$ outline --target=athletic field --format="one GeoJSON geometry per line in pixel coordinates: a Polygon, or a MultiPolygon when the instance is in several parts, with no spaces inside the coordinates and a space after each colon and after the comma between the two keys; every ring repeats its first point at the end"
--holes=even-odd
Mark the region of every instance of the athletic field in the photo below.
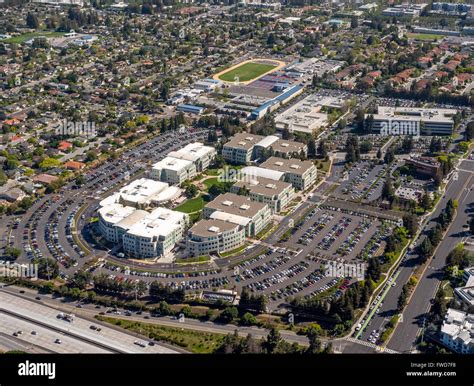
{"type": "Polygon", "coordinates": [[[247,82],[253,80],[274,69],[279,66],[276,65],[251,62],[248,62],[240,65],[232,69],[232,68],[224,72],[218,76],[219,79],[226,82],[233,82],[237,80],[236,77],[238,77],[238,82],[247,82]]]}

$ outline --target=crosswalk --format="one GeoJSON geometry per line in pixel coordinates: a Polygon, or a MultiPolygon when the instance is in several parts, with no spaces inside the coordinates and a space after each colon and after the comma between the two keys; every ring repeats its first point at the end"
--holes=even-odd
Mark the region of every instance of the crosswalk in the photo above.
{"type": "Polygon", "coordinates": [[[347,341],[358,344],[366,346],[371,348],[378,352],[385,353],[394,354],[398,354],[398,352],[394,350],[382,346],[378,346],[370,342],[357,339],[350,337],[345,339],[347,340],[347,341]]]}

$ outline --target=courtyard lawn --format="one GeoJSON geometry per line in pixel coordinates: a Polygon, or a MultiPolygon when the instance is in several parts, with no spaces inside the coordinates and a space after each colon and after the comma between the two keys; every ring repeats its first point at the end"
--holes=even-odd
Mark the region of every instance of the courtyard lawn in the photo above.
{"type": "Polygon", "coordinates": [[[226,72],[219,76],[219,79],[228,82],[234,82],[238,76],[238,82],[246,82],[254,79],[264,74],[277,67],[276,65],[256,63],[250,62],[251,63],[246,63],[231,70],[226,72]]]}
{"type": "Polygon", "coordinates": [[[214,185],[219,183],[218,178],[216,177],[214,178],[210,178],[204,181],[203,182],[203,183],[206,187],[207,191],[208,190],[214,185]]]}
{"type": "Polygon", "coordinates": [[[176,207],[175,210],[185,213],[192,213],[197,212],[203,209],[204,205],[204,201],[202,197],[203,196],[199,196],[194,198],[186,201],[182,204],[176,207]]]}

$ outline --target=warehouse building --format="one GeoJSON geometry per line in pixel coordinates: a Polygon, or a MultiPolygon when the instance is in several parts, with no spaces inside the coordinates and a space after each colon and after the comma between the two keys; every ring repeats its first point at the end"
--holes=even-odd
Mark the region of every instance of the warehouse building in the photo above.
{"type": "Polygon", "coordinates": [[[239,181],[234,184],[231,189],[231,193],[238,194],[239,192],[248,196],[252,201],[264,203],[269,206],[273,213],[278,213],[285,209],[294,197],[295,195],[295,191],[293,187],[290,183],[259,177],[261,178],[256,178],[249,181],[239,181]]]}
{"type": "Polygon", "coordinates": [[[317,169],[312,161],[302,161],[298,159],[287,159],[272,157],[260,165],[261,168],[268,169],[284,173],[284,181],[292,184],[296,189],[305,190],[316,182],[317,174],[317,169]]]}
{"type": "Polygon", "coordinates": [[[186,180],[194,178],[197,174],[196,166],[194,162],[189,160],[176,158],[168,156],[167,157],[153,165],[151,170],[150,175],[154,180],[166,182],[170,184],[175,184],[179,185],[186,181],[186,180]]]}
{"type": "Polygon", "coordinates": [[[248,197],[230,193],[226,193],[218,196],[204,207],[202,216],[206,219],[212,219],[225,221],[240,225],[245,228],[245,236],[251,237],[256,235],[267,226],[271,219],[271,211],[268,205],[263,203],[253,201],[248,197]]]}
{"type": "Polygon", "coordinates": [[[191,227],[188,232],[187,243],[187,249],[190,256],[200,256],[215,253],[219,254],[237,249],[245,243],[245,228],[238,224],[221,220],[211,219],[206,219],[198,222],[191,227]]]}

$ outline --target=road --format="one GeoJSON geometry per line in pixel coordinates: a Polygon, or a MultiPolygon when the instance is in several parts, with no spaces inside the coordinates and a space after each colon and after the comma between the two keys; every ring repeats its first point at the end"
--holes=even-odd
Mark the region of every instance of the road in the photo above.
{"type": "MultiPolygon", "coordinates": [[[[82,304],[81,308],[77,308],[75,303],[65,303],[62,299],[53,297],[50,295],[40,294],[41,300],[39,301],[35,299],[38,295],[36,291],[13,286],[8,286],[0,290],[0,301],[6,294],[19,303],[29,302],[29,307],[41,305],[49,309],[49,316],[53,315],[54,320],[59,311],[76,314],[75,325],[79,316],[85,320],[87,325],[85,329],[90,331],[89,327],[94,317],[104,311],[104,308],[97,309],[94,304],[82,304]],[[19,291],[25,291],[21,295],[19,291]]],[[[223,334],[232,334],[236,329],[241,336],[246,336],[250,333],[257,339],[267,337],[269,330],[257,327],[244,327],[232,325],[201,321],[189,318],[183,318],[184,322],[171,317],[152,317],[149,313],[137,314],[130,316],[125,316],[122,310],[121,315],[105,314],[108,316],[171,327],[191,329],[191,330],[223,334]]],[[[282,330],[281,337],[291,343],[297,343],[301,345],[307,345],[308,341],[306,336],[298,335],[292,331],[282,330]]],[[[102,335],[108,329],[102,325],[102,335]]],[[[93,320],[92,324],[99,325],[99,322],[93,320]]],[[[119,337],[122,342],[128,338],[119,337]]],[[[117,333],[115,329],[112,332],[117,333]]]]}
{"type": "MultiPolygon", "coordinates": [[[[466,160],[460,164],[457,180],[451,180],[442,203],[438,208],[445,208],[445,202],[451,198],[458,200],[459,204],[455,217],[445,236],[439,245],[432,259],[422,277],[409,303],[403,313],[403,323],[399,323],[388,345],[392,349],[402,352],[412,351],[423,324],[423,320],[430,307],[430,301],[434,298],[439,285],[443,277],[443,268],[446,262],[446,258],[450,251],[467,236],[466,227],[472,202],[474,202],[474,161],[466,160]]],[[[432,217],[429,228],[436,224],[432,217]]]]}
{"type": "MultiPolygon", "coordinates": [[[[179,351],[169,347],[158,344],[141,347],[135,344],[136,341],[146,342],[142,338],[105,325],[101,325],[101,331],[91,330],[91,325],[99,326],[99,322],[76,315],[71,323],[58,318],[58,308],[53,308],[47,303],[36,301],[20,294],[17,289],[10,287],[5,287],[0,290],[0,332],[11,335],[19,330],[23,332],[20,337],[28,337],[27,341],[56,352],[83,353],[107,352],[114,353],[178,353],[179,351]],[[59,337],[62,342],[61,344],[54,343],[59,337]],[[31,331],[36,331],[38,335],[33,335],[31,331]]],[[[70,314],[75,310],[62,305],[61,310],[70,314]]]]}

